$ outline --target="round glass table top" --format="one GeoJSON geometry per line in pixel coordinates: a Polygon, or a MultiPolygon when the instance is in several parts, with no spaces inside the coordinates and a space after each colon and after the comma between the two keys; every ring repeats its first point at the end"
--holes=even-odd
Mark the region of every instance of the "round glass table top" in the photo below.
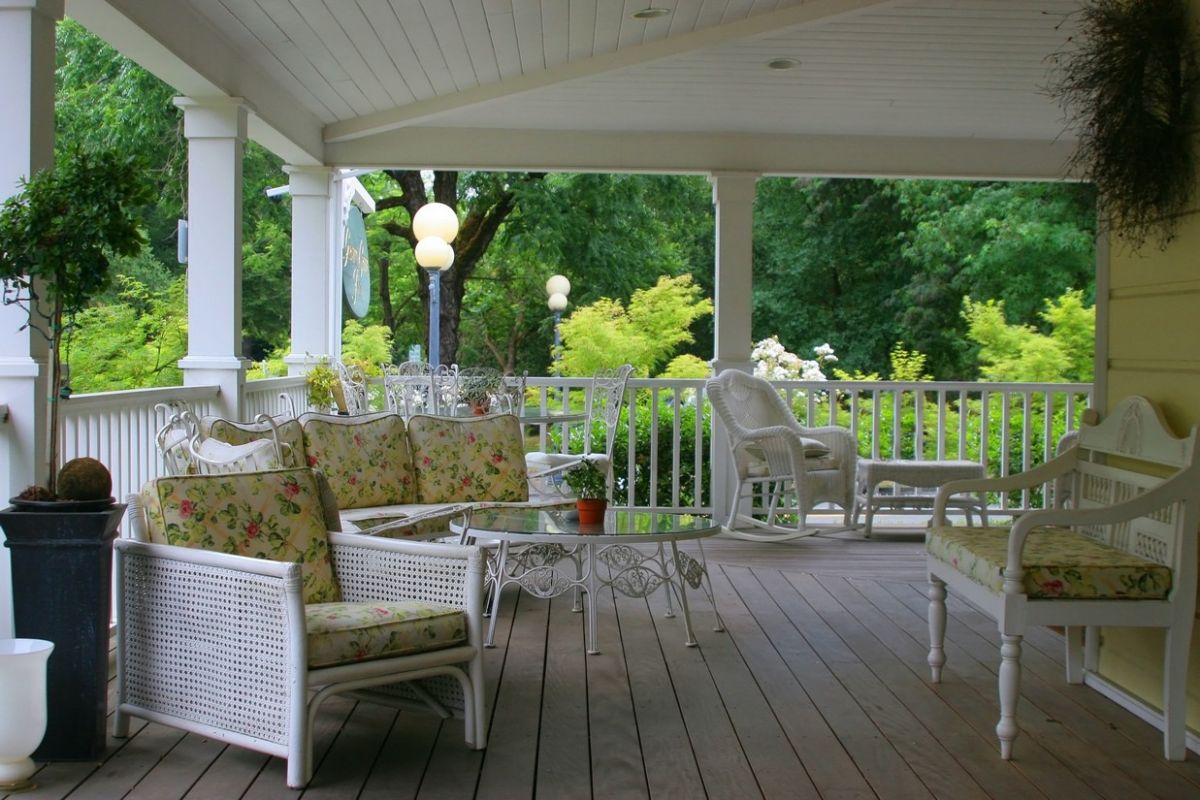
{"type": "Polygon", "coordinates": [[[470,517],[469,529],[474,535],[499,536],[515,541],[522,539],[552,541],[559,537],[567,538],[608,539],[625,542],[687,539],[704,537],[716,533],[720,528],[709,516],[703,515],[608,509],[602,523],[580,525],[576,510],[504,509],[476,510],[470,517]]]}

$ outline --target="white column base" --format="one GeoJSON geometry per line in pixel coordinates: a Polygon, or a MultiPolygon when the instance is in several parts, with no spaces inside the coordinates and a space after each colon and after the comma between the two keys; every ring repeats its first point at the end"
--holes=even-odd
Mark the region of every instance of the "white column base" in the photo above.
{"type": "Polygon", "coordinates": [[[179,367],[184,371],[184,386],[218,386],[220,391],[217,399],[219,416],[234,420],[240,420],[240,411],[243,406],[243,391],[246,371],[250,363],[247,359],[221,356],[188,356],[178,362],[179,367]]]}
{"type": "Polygon", "coordinates": [[[283,360],[288,369],[288,376],[299,376],[307,374],[310,368],[316,364],[322,359],[330,357],[325,354],[297,353],[293,353],[284,357],[283,360]]]}

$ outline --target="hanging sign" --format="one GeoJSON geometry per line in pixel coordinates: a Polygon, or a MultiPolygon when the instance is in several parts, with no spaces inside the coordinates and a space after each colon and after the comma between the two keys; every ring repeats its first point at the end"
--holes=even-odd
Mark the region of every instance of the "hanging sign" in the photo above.
{"type": "Polygon", "coordinates": [[[366,234],[362,211],[355,205],[351,204],[348,210],[345,223],[342,268],[344,295],[349,308],[355,316],[361,318],[365,316],[368,310],[370,301],[370,274],[366,234]]]}

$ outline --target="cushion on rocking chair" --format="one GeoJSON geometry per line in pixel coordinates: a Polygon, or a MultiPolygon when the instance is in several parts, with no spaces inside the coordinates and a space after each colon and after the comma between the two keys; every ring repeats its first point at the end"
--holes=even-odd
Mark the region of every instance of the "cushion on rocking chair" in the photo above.
{"type": "MultiPolygon", "coordinates": [[[[1164,599],[1172,586],[1171,568],[1105,545],[1068,528],[1042,527],[1033,530],[1026,540],[1022,558],[1024,591],[1029,598],[1092,599],[1164,599]]],[[[1003,570],[1007,562],[1008,528],[962,528],[946,526],[929,529],[926,541],[926,552],[998,594],[1003,591],[1003,570]]]]}

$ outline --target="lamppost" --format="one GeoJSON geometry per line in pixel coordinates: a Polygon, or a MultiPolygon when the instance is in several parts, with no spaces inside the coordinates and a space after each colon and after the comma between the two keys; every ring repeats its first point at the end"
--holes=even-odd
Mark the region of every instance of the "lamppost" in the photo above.
{"type": "Polygon", "coordinates": [[[554,314],[554,345],[553,358],[556,375],[558,371],[557,366],[559,360],[560,334],[559,325],[562,313],[568,305],[568,297],[571,287],[570,281],[564,276],[557,273],[546,281],[545,288],[548,298],[548,307],[554,314]]]}
{"type": "Polygon", "coordinates": [[[453,265],[454,251],[450,244],[457,235],[459,224],[455,211],[445,204],[434,202],[422,206],[412,218],[412,229],[417,241],[414,253],[418,265],[426,269],[429,277],[430,314],[429,335],[429,362],[432,368],[440,364],[440,273],[453,265]]]}

